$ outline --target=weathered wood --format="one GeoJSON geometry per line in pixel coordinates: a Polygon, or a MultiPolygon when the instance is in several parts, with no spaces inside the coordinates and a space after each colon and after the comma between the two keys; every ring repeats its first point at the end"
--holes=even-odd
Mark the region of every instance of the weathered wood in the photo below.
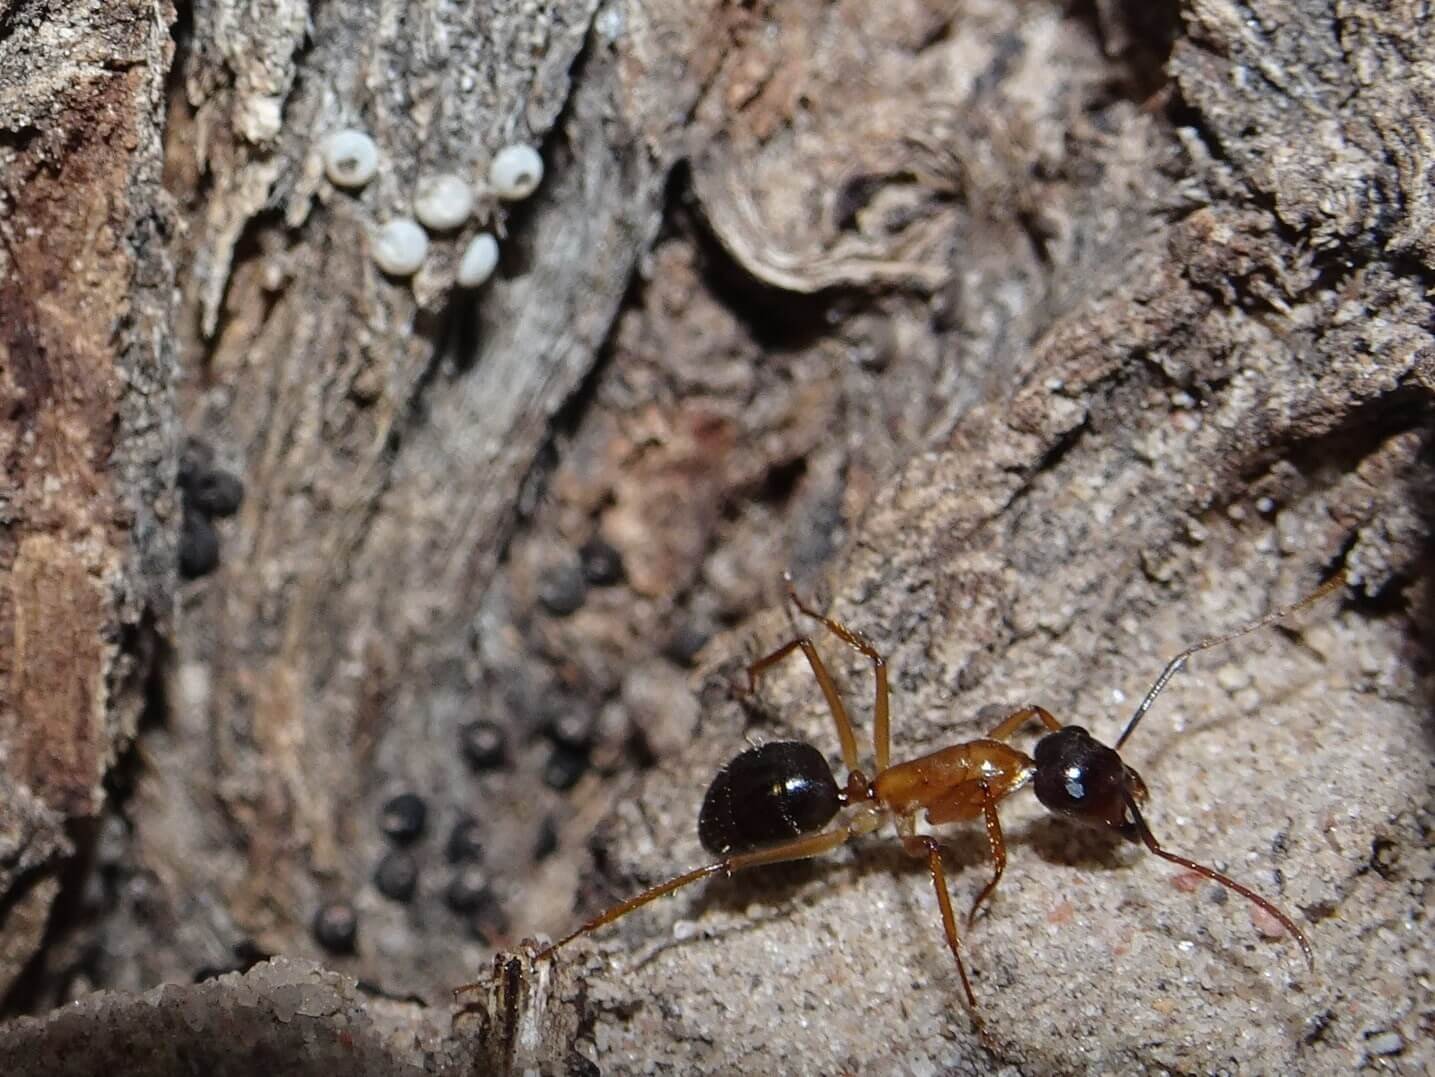
{"type": "Polygon", "coordinates": [[[0,12],[0,454],[6,462],[0,496],[0,810],[0,895],[5,896],[0,995],[8,990],[38,945],[58,883],[59,859],[71,849],[65,824],[99,814],[105,775],[133,734],[144,696],[153,624],[169,622],[174,590],[173,268],[167,245],[173,222],[159,191],[162,90],[171,52],[168,4],[63,5],[15,2],[0,12]]]}

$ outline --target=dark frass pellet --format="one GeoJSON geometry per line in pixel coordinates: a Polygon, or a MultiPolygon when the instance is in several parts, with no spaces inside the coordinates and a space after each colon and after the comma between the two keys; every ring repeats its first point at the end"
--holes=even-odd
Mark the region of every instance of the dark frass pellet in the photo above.
{"type": "Polygon", "coordinates": [[[404,793],[393,797],[384,804],[381,812],[380,823],[381,830],[390,840],[400,844],[408,844],[418,839],[426,828],[427,806],[422,797],[413,793],[404,793]]]}
{"type": "Polygon", "coordinates": [[[587,769],[588,761],[586,753],[557,744],[550,754],[543,770],[543,780],[550,788],[560,791],[566,791],[572,788],[587,769]]]}
{"type": "Polygon", "coordinates": [[[212,469],[214,456],[212,448],[203,440],[193,437],[187,437],[180,454],[177,476],[177,486],[187,495],[191,492],[197,482],[212,469]]]}
{"type": "Polygon", "coordinates": [[[243,505],[244,487],[240,479],[228,471],[216,468],[200,475],[189,484],[186,493],[189,506],[211,518],[232,516],[243,505]]]}
{"type": "Polygon", "coordinates": [[[477,770],[489,770],[502,766],[506,755],[506,738],[501,728],[491,721],[479,720],[463,725],[460,735],[462,753],[470,766],[477,770]]]}
{"type": "Polygon", "coordinates": [[[560,617],[570,615],[582,607],[586,598],[586,584],[582,570],[578,565],[565,563],[550,567],[543,575],[539,582],[537,598],[540,604],[550,614],[560,617]]]}
{"type": "Polygon", "coordinates": [[[398,902],[409,902],[413,897],[417,888],[419,873],[417,860],[405,850],[391,850],[379,862],[373,878],[375,887],[383,896],[398,902]]]}
{"type": "Polygon", "coordinates": [[[313,923],[313,932],[316,942],[327,951],[336,954],[353,954],[356,945],[358,928],[358,916],[353,906],[345,902],[333,902],[323,906],[316,912],[313,923]]]}
{"type": "Polygon", "coordinates": [[[181,577],[188,580],[197,579],[214,571],[218,566],[220,559],[220,546],[218,533],[207,517],[186,507],[183,514],[178,551],[178,566],[181,577]]]}
{"type": "Polygon", "coordinates": [[[710,634],[696,624],[688,623],[678,627],[669,639],[663,649],[664,656],[679,666],[690,668],[694,663],[697,656],[708,641],[710,634]]]}
{"type": "Polygon", "coordinates": [[[470,913],[479,908],[489,896],[488,875],[480,866],[469,864],[456,869],[445,891],[445,902],[452,911],[462,914],[470,913]]]}
{"type": "Polygon", "coordinates": [[[545,817],[540,825],[535,841],[533,852],[533,858],[535,862],[541,862],[557,851],[559,844],[559,837],[557,827],[552,815],[545,817]]]}
{"type": "Polygon", "coordinates": [[[583,575],[588,584],[601,587],[615,585],[624,578],[624,569],[621,555],[618,550],[604,540],[594,537],[580,548],[579,554],[583,575]]]}
{"type": "Polygon", "coordinates": [[[450,832],[445,848],[446,859],[451,863],[480,862],[483,858],[482,836],[479,824],[472,816],[464,816],[457,821],[450,832]]]}

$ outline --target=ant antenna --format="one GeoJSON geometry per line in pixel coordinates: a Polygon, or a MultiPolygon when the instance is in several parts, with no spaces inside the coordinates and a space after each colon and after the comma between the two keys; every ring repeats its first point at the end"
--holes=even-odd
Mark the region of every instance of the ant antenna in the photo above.
{"type": "MultiPolygon", "coordinates": [[[[1273,611],[1253,622],[1230,632],[1205,638],[1187,648],[1170,660],[1138,707],[1115,744],[1115,749],[1119,751],[1154,701],[1173,677],[1195,653],[1233,640],[1283,619],[1313,604],[1347,583],[1345,570],[1341,569],[1312,593],[1297,601],[1273,611]]],[[[1236,889],[1259,901],[1255,896],[1237,886],[1236,889]]],[[[1192,865],[1193,870],[1205,871],[1196,865],[1192,865]]],[[[1236,885],[1221,877],[1227,884],[1236,885]]],[[[1276,911],[1276,916],[1285,919],[1276,911]]]]}
{"type": "MultiPolygon", "coordinates": [[[[1148,827],[1132,796],[1128,793],[1124,797],[1127,809],[1143,842],[1153,854],[1212,880],[1246,898],[1271,915],[1295,938],[1302,950],[1309,968],[1313,971],[1315,966],[1313,950],[1306,936],[1289,917],[1273,904],[1246,887],[1216,870],[1162,848],[1148,827]]],[[[1330,588],[1328,583],[1313,598],[1318,597],[1330,588]]],[[[1297,604],[1295,608],[1312,599],[1307,599],[1297,604]]]]}

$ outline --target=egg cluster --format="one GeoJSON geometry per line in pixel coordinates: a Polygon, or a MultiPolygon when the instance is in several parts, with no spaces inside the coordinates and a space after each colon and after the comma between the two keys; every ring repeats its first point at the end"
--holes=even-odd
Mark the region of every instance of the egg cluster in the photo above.
{"type": "MultiPolygon", "coordinates": [[[[458,172],[442,172],[424,176],[416,183],[411,203],[412,216],[395,216],[375,228],[370,234],[370,253],[380,270],[394,277],[409,277],[418,271],[428,255],[431,235],[455,232],[463,227],[485,194],[503,201],[520,201],[532,195],[543,180],[543,158],[530,145],[516,144],[504,147],[491,158],[485,185],[478,191],[458,172]]],[[[370,136],[358,129],[343,129],[327,135],[320,148],[326,176],[337,188],[360,190],[376,176],[380,161],[379,150],[370,136]]],[[[488,281],[497,268],[500,247],[494,233],[481,230],[468,239],[458,260],[456,280],[460,287],[476,288],[488,281]]]]}

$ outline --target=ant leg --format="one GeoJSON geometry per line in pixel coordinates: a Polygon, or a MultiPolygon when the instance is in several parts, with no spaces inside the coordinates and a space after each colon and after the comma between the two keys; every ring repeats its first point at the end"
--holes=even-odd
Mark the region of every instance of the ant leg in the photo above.
{"type": "Polygon", "coordinates": [[[707,877],[725,872],[725,862],[719,861],[703,866],[643,890],[638,894],[605,910],[562,938],[542,949],[535,955],[535,959],[543,959],[551,956],[560,948],[577,938],[600,928],[657,899],[707,877]]]}
{"type": "Polygon", "coordinates": [[[986,780],[974,779],[959,783],[929,807],[926,816],[928,823],[934,825],[971,820],[980,814],[983,818],[994,870],[992,878],[979,894],[971,906],[967,921],[968,931],[972,929],[978,912],[994,891],[1002,878],[1007,862],[1005,842],[997,807],[999,800],[1011,791],[1010,787],[994,794],[992,784],[986,780]]]}
{"type": "Polygon", "coordinates": [[[889,768],[890,762],[890,696],[886,660],[865,637],[838,621],[818,613],[804,604],[793,586],[790,575],[787,579],[789,598],[801,613],[822,623],[836,636],[872,661],[875,677],[874,730],[874,751],[877,774],[889,768]]]}
{"type": "MultiPolygon", "coordinates": [[[[762,865],[813,858],[835,849],[849,840],[853,833],[850,826],[842,826],[834,829],[804,836],[761,850],[733,855],[695,869],[651,887],[595,916],[567,935],[535,953],[535,961],[551,957],[557,950],[578,938],[600,928],[657,899],[710,876],[721,874],[727,876],[746,869],[762,865]]],[[[455,987],[454,994],[460,994],[483,986],[483,981],[455,987]]]]}
{"type": "Polygon", "coordinates": [[[1230,889],[1246,898],[1278,920],[1298,943],[1306,959],[1309,968],[1314,971],[1314,959],[1313,950],[1307,938],[1290,917],[1273,904],[1241,884],[1213,869],[1162,848],[1151,832],[1132,797],[1126,796],[1126,805],[1143,842],[1151,852],[1160,857],[1197,873],[1230,889]]]}
{"type": "Polygon", "coordinates": [[[903,849],[914,858],[926,860],[939,905],[946,939],[954,958],[973,1018],[980,1028],[982,1023],[973,991],[962,958],[956,923],[942,865],[940,846],[936,840],[928,836],[903,834],[901,838],[903,849]]]}
{"type": "Polygon", "coordinates": [[[858,771],[859,767],[855,738],[851,723],[836,687],[812,641],[805,636],[791,641],[769,654],[753,662],[748,668],[748,688],[750,693],[755,691],[757,680],[764,672],[800,648],[807,659],[822,691],[837,728],[844,762],[849,773],[858,771]]]}
{"type": "Polygon", "coordinates": [[[982,808],[987,836],[994,867],[993,877],[974,901],[968,916],[967,927],[971,932],[979,908],[990,896],[998,885],[1006,866],[1007,859],[1004,839],[997,810],[997,801],[991,794],[988,785],[984,782],[980,786],[982,793],[982,808]]]}
{"type": "Polygon", "coordinates": [[[1021,726],[1033,718],[1039,719],[1048,732],[1057,732],[1062,728],[1061,724],[1043,707],[1033,705],[1020,708],[1009,715],[989,734],[989,738],[995,740],[1006,740],[1021,726]]]}

